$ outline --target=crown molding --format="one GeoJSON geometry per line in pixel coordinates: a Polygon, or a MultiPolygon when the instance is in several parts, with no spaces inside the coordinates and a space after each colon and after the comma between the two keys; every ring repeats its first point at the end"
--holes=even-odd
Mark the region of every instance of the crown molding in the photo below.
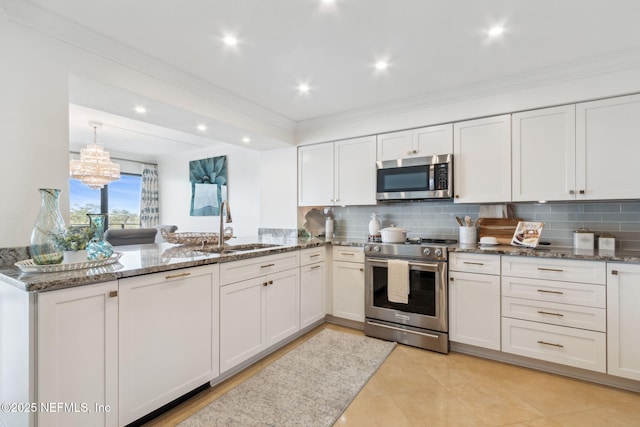
{"type": "Polygon", "coordinates": [[[450,88],[441,89],[413,97],[374,106],[325,116],[297,122],[296,133],[324,128],[334,125],[346,124],[367,119],[371,120],[390,115],[398,115],[423,109],[449,104],[474,100],[538,87],[581,79],[587,77],[611,73],[640,67],[640,49],[629,49],[610,54],[538,69],[505,77],[498,78],[450,88]]]}
{"type": "Polygon", "coordinates": [[[10,21],[99,56],[116,62],[170,84],[181,88],[251,117],[268,123],[281,129],[292,133],[295,128],[295,122],[270,110],[249,101],[224,89],[206,82],[201,79],[153,57],[143,52],[101,35],[90,29],[41,8],[26,0],[0,0],[0,10],[10,21]]]}

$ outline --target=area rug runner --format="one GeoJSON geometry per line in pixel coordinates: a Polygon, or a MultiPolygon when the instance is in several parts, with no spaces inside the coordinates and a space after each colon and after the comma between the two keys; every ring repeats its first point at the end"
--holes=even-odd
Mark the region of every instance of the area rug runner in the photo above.
{"type": "Polygon", "coordinates": [[[391,342],[325,329],[288,353],[178,425],[184,427],[225,426],[331,426],[338,418],[391,352],[396,344],[391,342]]]}

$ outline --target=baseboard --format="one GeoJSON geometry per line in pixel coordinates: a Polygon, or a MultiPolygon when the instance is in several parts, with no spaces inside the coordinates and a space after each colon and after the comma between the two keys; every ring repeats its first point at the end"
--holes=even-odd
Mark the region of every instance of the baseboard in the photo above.
{"type": "Polygon", "coordinates": [[[325,317],[326,322],[358,330],[364,331],[364,322],[354,321],[355,320],[346,319],[327,314],[325,317]]]}
{"type": "Polygon", "coordinates": [[[581,380],[640,393],[640,381],[636,381],[606,374],[573,367],[502,352],[454,342],[450,342],[450,351],[461,353],[515,365],[546,372],[581,380]]]}

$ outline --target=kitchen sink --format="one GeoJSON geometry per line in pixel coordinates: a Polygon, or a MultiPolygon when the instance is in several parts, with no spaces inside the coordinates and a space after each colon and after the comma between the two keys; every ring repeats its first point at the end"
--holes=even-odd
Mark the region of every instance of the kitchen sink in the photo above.
{"type": "Polygon", "coordinates": [[[258,243],[246,243],[248,244],[230,245],[225,245],[224,247],[210,246],[206,246],[199,250],[203,252],[212,253],[220,253],[224,254],[229,253],[243,252],[256,250],[276,247],[283,246],[278,244],[258,243]]]}

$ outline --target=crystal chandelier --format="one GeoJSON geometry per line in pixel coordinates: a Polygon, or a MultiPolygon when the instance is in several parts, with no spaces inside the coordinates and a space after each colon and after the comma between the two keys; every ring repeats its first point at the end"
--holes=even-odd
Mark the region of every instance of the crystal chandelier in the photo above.
{"type": "Polygon", "coordinates": [[[101,123],[95,122],[88,122],[92,126],[94,131],[94,143],[87,143],[86,147],[81,149],[80,160],[74,159],[70,160],[70,178],[78,179],[90,188],[95,189],[103,188],[107,184],[120,178],[120,165],[115,163],[111,162],[109,153],[104,151],[103,147],[97,144],[97,128],[101,126],[101,123]]]}

